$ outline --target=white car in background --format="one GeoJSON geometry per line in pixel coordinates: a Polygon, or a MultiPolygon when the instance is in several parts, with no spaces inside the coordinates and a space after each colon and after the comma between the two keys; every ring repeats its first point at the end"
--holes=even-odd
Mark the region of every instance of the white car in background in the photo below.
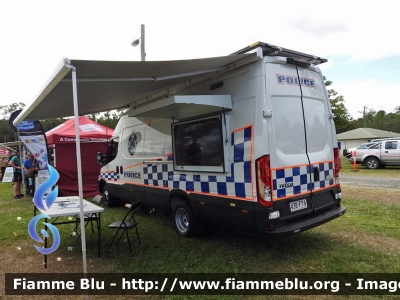
{"type": "Polygon", "coordinates": [[[351,163],[353,163],[354,151],[356,151],[356,163],[362,164],[362,158],[366,153],[373,152],[380,148],[380,143],[378,142],[368,142],[370,143],[365,143],[355,148],[345,149],[344,150],[344,154],[347,150],[345,157],[349,159],[347,160],[351,163]]]}
{"type": "Polygon", "coordinates": [[[378,142],[368,142],[360,145],[360,146],[347,149],[348,148],[343,149],[343,156],[347,158],[350,158],[353,154],[354,150],[356,150],[360,149],[360,150],[364,149],[368,149],[368,147],[369,147],[377,143],[378,142]]]}

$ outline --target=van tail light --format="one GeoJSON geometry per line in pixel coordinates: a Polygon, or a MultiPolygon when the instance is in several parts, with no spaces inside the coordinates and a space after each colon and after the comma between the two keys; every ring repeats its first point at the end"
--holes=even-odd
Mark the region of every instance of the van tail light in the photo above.
{"type": "Polygon", "coordinates": [[[272,185],[270,163],[270,159],[269,155],[266,155],[256,160],[256,166],[257,188],[257,201],[262,205],[266,207],[273,207],[272,197],[271,193],[272,189],[272,185]]]}
{"type": "Polygon", "coordinates": [[[335,181],[338,189],[339,188],[340,190],[339,172],[340,174],[341,164],[339,149],[337,148],[335,148],[333,149],[334,153],[334,173],[335,181]]]}

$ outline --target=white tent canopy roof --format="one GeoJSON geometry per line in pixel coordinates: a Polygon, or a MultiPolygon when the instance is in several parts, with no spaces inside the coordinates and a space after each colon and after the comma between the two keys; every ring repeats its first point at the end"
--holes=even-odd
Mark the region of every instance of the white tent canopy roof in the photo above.
{"type": "Polygon", "coordinates": [[[78,111],[80,115],[88,114],[116,109],[133,107],[136,101],[155,95],[167,95],[173,87],[184,84],[189,85],[199,79],[204,80],[222,72],[235,68],[258,58],[257,53],[250,53],[211,58],[173,61],[96,61],[64,59],[31,105],[24,109],[14,122],[15,126],[25,119],[35,120],[56,117],[65,117],[74,115],[73,96],[73,90],[71,70],[75,68],[77,80],[78,111]]]}

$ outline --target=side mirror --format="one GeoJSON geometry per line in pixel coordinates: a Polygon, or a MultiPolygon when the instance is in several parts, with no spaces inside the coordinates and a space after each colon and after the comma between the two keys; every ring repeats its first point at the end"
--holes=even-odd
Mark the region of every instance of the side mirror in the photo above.
{"type": "Polygon", "coordinates": [[[102,164],[103,162],[103,154],[100,152],[98,152],[97,155],[97,160],[99,164],[102,164]]]}

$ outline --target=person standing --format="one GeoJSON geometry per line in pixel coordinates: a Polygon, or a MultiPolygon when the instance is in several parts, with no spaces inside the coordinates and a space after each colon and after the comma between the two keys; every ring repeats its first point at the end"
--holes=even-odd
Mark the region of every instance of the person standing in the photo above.
{"type": "Polygon", "coordinates": [[[24,196],[21,192],[22,174],[22,169],[21,162],[19,157],[20,153],[18,149],[16,153],[9,162],[9,166],[13,167],[14,168],[13,173],[14,177],[13,179],[14,183],[13,187],[14,195],[14,199],[21,199],[23,195],[24,196]]]}
{"type": "Polygon", "coordinates": [[[3,158],[1,165],[1,172],[2,170],[1,181],[2,181],[4,177],[5,171],[8,165],[8,158],[3,158]]]}
{"type": "Polygon", "coordinates": [[[23,162],[23,169],[24,181],[26,190],[25,193],[30,195],[33,196],[33,190],[34,188],[33,183],[34,171],[37,170],[34,165],[35,159],[32,153],[28,154],[28,158],[23,162]]]}

